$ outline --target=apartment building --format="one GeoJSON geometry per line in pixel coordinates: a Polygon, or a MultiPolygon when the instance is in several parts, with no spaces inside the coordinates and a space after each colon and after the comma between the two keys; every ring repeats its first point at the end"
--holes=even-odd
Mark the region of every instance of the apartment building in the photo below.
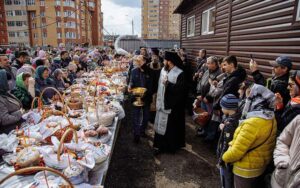
{"type": "Polygon", "coordinates": [[[103,35],[102,31],[103,25],[103,16],[101,10],[101,0],[23,0],[4,0],[4,4],[6,16],[6,21],[8,40],[8,44],[16,44],[34,46],[44,46],[49,45],[56,46],[60,43],[64,43],[68,46],[76,44],[88,43],[95,46],[103,44],[103,35]]]}
{"type": "Polygon", "coordinates": [[[142,37],[145,39],[149,39],[172,40],[178,40],[180,37],[180,15],[174,15],[173,12],[179,4],[180,4],[181,0],[142,0],[142,37]]]}

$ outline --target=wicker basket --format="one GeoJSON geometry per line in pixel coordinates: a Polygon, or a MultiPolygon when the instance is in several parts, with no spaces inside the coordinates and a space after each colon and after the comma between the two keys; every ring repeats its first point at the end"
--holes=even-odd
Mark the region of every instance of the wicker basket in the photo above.
{"type": "Polygon", "coordinates": [[[25,175],[29,173],[30,172],[47,171],[51,172],[61,177],[67,182],[68,186],[68,188],[74,188],[74,187],[70,181],[65,175],[58,171],[47,167],[27,167],[29,168],[25,168],[18,170],[17,170],[14,172],[8,175],[2,179],[1,178],[0,185],[4,183],[7,180],[12,177],[16,175],[25,175]]]}
{"type": "Polygon", "coordinates": [[[67,108],[65,104],[64,103],[64,98],[61,94],[56,88],[52,87],[48,87],[46,88],[42,91],[40,95],[40,99],[42,99],[44,94],[47,90],[51,90],[55,91],[59,98],[59,99],[63,105],[62,111],[66,113],[67,113],[67,108]]]}
{"type": "Polygon", "coordinates": [[[206,111],[201,108],[195,108],[193,111],[193,115],[194,113],[193,118],[194,122],[201,127],[204,127],[208,122],[210,118],[210,117],[207,113],[206,111]]]}
{"type": "Polygon", "coordinates": [[[77,133],[74,129],[70,128],[68,129],[67,129],[60,140],[60,142],[57,153],[57,160],[60,161],[61,151],[63,148],[63,144],[64,144],[66,139],[68,139],[69,135],[69,134],[73,134],[75,138],[75,141],[78,145],[78,137],[77,133]]]}
{"type": "MultiPolygon", "coordinates": [[[[67,126],[61,129],[57,130],[54,134],[50,136],[45,139],[47,143],[52,144],[51,137],[51,136],[55,136],[56,137],[60,140],[68,128],[76,128],[73,125],[73,124],[69,118],[70,117],[67,117],[65,113],[60,111],[55,111],[51,110],[53,111],[46,111],[44,114],[43,112],[42,121],[47,118],[49,114],[52,115],[59,115],[63,116],[68,120],[69,126],[67,126]]],[[[72,139],[74,134],[70,133],[66,136],[65,141],[65,142],[69,143],[72,139]]]]}
{"type": "Polygon", "coordinates": [[[38,108],[38,112],[40,112],[42,110],[43,106],[43,105],[42,101],[40,97],[37,97],[33,98],[31,105],[31,112],[34,108],[35,101],[39,102],[38,103],[38,107],[36,108],[38,108]]]}
{"type": "Polygon", "coordinates": [[[80,100],[76,99],[70,99],[69,101],[68,99],[67,106],[72,110],[78,110],[83,109],[83,104],[82,100],[78,99],[80,100]],[[71,100],[75,100],[76,102],[71,101],[71,100]]]}

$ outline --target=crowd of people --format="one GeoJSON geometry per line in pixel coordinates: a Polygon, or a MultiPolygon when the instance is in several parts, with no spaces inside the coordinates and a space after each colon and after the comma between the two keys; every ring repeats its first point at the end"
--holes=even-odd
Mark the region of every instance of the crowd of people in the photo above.
{"type": "MultiPolygon", "coordinates": [[[[76,82],[76,78],[80,77],[83,73],[94,69],[98,66],[103,66],[107,63],[124,61],[128,62],[128,93],[132,102],[131,115],[135,143],[139,143],[140,139],[146,135],[145,131],[150,120],[154,125],[155,134],[153,147],[155,156],[164,152],[174,153],[181,148],[185,147],[185,121],[186,115],[191,115],[197,127],[196,134],[206,142],[218,141],[216,147],[222,187],[229,188],[234,187],[238,188],[259,187],[264,186],[268,176],[273,187],[300,187],[299,154],[299,130],[300,116],[296,116],[300,113],[300,71],[292,71],[292,62],[287,56],[281,56],[271,63],[273,67],[273,77],[267,79],[259,72],[259,64],[253,58],[249,63],[249,69],[251,73],[248,78],[245,68],[239,66],[238,59],[234,56],[220,57],[212,56],[208,57],[205,49],[200,50],[195,62],[188,59],[185,49],[162,51],[156,48],[149,49],[142,47],[133,54],[124,55],[116,54],[109,50],[76,47],[67,51],[62,44],[56,49],[41,50],[2,49],[0,55],[0,133],[8,133],[22,123],[22,114],[31,108],[32,100],[48,87],[53,87],[62,92],[76,82]],[[136,98],[133,93],[134,88],[147,88],[142,98],[143,105],[133,105],[136,98]]],[[[55,94],[48,90],[42,97],[43,103],[48,104],[55,94]]]]}
{"type": "MultiPolygon", "coordinates": [[[[21,49],[17,48],[13,49],[0,49],[0,82],[1,86],[0,97],[0,124],[1,126],[0,133],[8,133],[22,123],[22,113],[31,109],[34,97],[39,97],[44,89],[48,87],[52,87],[62,92],[77,81],[75,79],[81,76],[85,72],[93,70],[98,66],[103,66],[103,63],[108,62],[117,58],[121,61],[123,57],[113,55],[111,49],[106,50],[95,48],[86,48],[76,47],[67,51],[62,43],[57,49],[53,48],[47,50],[43,50],[39,48],[35,50],[31,49],[21,49]]],[[[55,95],[54,91],[46,90],[43,94],[42,99],[44,104],[49,104],[55,95]]]]}
{"type": "Polygon", "coordinates": [[[167,51],[162,56],[156,48],[152,49],[152,56],[148,55],[147,50],[142,48],[135,58],[130,72],[129,91],[136,87],[145,87],[147,91],[144,97],[145,105],[141,107],[133,106],[134,141],[139,142],[140,137],[144,136],[148,121],[152,121],[155,130],[154,145],[154,155],[166,152],[174,153],[179,149],[185,146],[185,115],[188,114],[192,116],[197,128],[196,134],[200,137],[204,137],[203,142],[216,142],[218,163],[217,165],[220,170],[221,182],[222,187],[229,188],[266,187],[270,186],[275,187],[296,187],[300,186],[298,166],[300,162],[297,157],[298,142],[297,137],[297,126],[300,103],[300,71],[292,71],[292,62],[287,56],[281,56],[271,63],[273,70],[273,77],[267,79],[260,73],[258,64],[252,57],[248,68],[252,74],[247,76],[246,69],[240,66],[235,56],[220,57],[212,56],[208,57],[205,49],[199,50],[199,55],[195,61],[190,61],[185,53],[185,49],[167,51]],[[156,111],[155,115],[151,114],[152,110],[156,111]]]}

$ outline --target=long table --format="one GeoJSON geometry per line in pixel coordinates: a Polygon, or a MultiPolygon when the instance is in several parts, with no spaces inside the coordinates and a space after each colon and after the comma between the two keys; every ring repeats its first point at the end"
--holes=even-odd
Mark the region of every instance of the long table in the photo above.
{"type": "MultiPolygon", "coordinates": [[[[102,163],[100,164],[96,164],[96,166],[90,171],[89,172],[89,182],[75,186],[77,188],[88,188],[88,184],[92,185],[93,188],[99,188],[104,186],[104,184],[107,173],[111,160],[117,137],[121,123],[117,116],[114,120],[114,121],[112,126],[108,127],[111,132],[112,132],[112,136],[110,140],[107,144],[111,147],[111,150],[109,154],[107,159],[102,163]]],[[[20,176],[15,176],[11,178],[1,185],[0,184],[0,188],[4,187],[17,188],[29,188],[34,182],[34,178],[33,180],[34,175],[18,175],[20,176]]],[[[13,172],[14,172],[14,168],[12,166],[8,166],[7,164],[2,163],[0,166],[0,179],[2,179],[9,174],[13,172]]]]}

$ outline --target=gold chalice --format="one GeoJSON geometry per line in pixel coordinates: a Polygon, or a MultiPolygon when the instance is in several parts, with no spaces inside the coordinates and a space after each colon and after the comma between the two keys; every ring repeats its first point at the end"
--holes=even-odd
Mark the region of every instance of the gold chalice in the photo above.
{"type": "Polygon", "coordinates": [[[138,88],[133,88],[132,91],[133,95],[136,96],[136,101],[133,102],[133,105],[139,107],[140,107],[144,106],[144,102],[141,100],[142,98],[145,94],[147,90],[146,88],[140,87],[136,87],[138,88]]]}

